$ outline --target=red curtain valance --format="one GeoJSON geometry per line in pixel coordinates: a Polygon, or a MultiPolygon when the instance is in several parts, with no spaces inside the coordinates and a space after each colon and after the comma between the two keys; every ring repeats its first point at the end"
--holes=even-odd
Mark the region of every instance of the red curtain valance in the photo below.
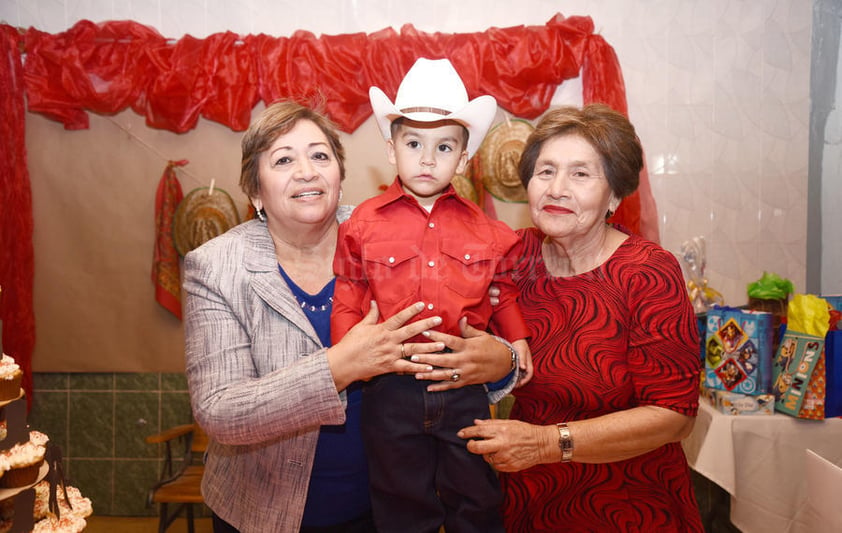
{"type": "Polygon", "coordinates": [[[371,34],[360,33],[317,37],[303,30],[288,37],[218,33],[201,40],[187,35],[176,41],[168,40],[151,28],[132,21],[91,22],[82,20],[64,33],[50,34],[29,28],[20,38],[26,54],[24,70],[28,109],[62,122],[67,129],[88,128],[87,111],[112,115],[129,107],[145,117],[148,126],[183,133],[195,127],[200,116],[239,131],[246,130],[255,103],[291,97],[323,109],[345,131],[352,132],[371,114],[367,89],[374,84],[393,96],[403,76],[417,57],[448,58],[461,74],[471,97],[491,93],[502,107],[519,117],[534,118],[546,110],[557,87],[565,80],[582,75],[585,102],[602,101],[621,111],[627,111],[622,74],[612,47],[594,30],[590,17],[556,15],[544,26],[519,26],[462,34],[424,33],[407,24],[398,32],[388,28],[371,34]]]}

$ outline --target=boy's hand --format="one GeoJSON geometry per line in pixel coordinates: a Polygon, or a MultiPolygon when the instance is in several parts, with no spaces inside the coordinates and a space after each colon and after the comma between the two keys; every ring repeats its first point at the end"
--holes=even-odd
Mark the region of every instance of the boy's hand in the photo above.
{"type": "Polygon", "coordinates": [[[531,380],[534,374],[534,370],[531,353],[527,342],[524,338],[511,343],[518,355],[520,374],[516,388],[523,386],[531,380]]]}

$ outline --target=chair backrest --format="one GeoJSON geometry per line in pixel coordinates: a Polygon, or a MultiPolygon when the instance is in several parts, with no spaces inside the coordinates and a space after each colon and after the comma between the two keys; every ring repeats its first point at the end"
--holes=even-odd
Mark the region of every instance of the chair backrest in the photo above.
{"type": "Polygon", "coordinates": [[[842,468],[811,450],[807,448],[805,461],[806,475],[807,502],[811,512],[808,517],[810,525],[810,531],[820,532],[827,531],[842,531],[842,508],[839,498],[842,493],[842,468]]]}

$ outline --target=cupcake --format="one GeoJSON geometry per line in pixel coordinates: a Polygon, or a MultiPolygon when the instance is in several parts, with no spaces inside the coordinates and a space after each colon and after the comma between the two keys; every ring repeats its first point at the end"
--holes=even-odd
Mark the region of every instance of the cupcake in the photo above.
{"type": "Polygon", "coordinates": [[[80,517],[85,518],[93,514],[93,509],[91,500],[83,496],[78,488],[73,486],[66,486],[68,500],[64,499],[63,495],[57,499],[62,513],[73,514],[80,517]]]}
{"type": "Polygon", "coordinates": [[[23,372],[13,358],[5,354],[3,354],[0,360],[0,401],[8,401],[17,399],[21,393],[21,383],[23,372]]]}
{"type": "Polygon", "coordinates": [[[0,462],[7,461],[8,469],[0,479],[0,488],[15,488],[34,484],[37,479],[40,469],[44,461],[48,437],[39,431],[30,431],[30,440],[25,443],[15,445],[7,450],[0,451],[0,462]]]}
{"type": "Polygon", "coordinates": [[[43,480],[33,487],[35,494],[33,508],[33,517],[35,522],[48,516],[49,512],[49,493],[50,485],[48,480],[43,480]]]}
{"type": "MultiPolygon", "coordinates": [[[[66,499],[65,492],[61,487],[56,487],[56,500],[59,506],[60,516],[73,515],[85,518],[91,515],[93,511],[90,499],[82,496],[78,488],[71,486],[66,486],[66,499]]],[[[51,514],[49,508],[49,494],[50,486],[48,480],[43,480],[34,487],[35,493],[35,499],[33,513],[34,519],[37,520],[47,517],[51,514]]]]}

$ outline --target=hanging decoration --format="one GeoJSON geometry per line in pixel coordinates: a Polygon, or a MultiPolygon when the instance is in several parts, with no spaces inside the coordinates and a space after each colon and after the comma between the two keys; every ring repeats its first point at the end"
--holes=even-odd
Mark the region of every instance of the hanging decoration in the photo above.
{"type": "Polygon", "coordinates": [[[226,191],[214,186],[214,179],[208,187],[196,188],[185,196],[176,209],[173,220],[172,236],[176,251],[183,257],[190,251],[200,246],[209,240],[224,233],[241,222],[239,213],[234,201],[226,191]]]}
{"type": "Polygon", "coordinates": [[[155,289],[155,298],[157,302],[181,320],[180,277],[179,257],[174,242],[173,231],[175,211],[183,198],[182,189],[174,168],[188,164],[188,160],[168,161],[157,188],[155,202],[155,243],[153,256],[152,279],[155,289]]]}
{"type": "Polygon", "coordinates": [[[530,122],[518,119],[512,120],[508,119],[496,125],[491,129],[477,152],[481,169],[480,176],[486,189],[497,199],[505,202],[526,203],[527,199],[526,191],[518,173],[518,164],[529,135],[536,129],[530,122]]]}

